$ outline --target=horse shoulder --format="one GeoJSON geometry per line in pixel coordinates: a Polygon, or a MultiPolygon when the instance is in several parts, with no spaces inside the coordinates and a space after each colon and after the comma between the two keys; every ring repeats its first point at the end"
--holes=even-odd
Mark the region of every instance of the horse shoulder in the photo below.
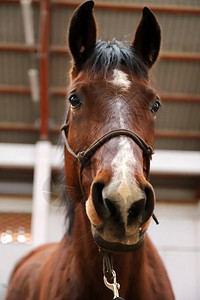
{"type": "Polygon", "coordinates": [[[81,282],[79,286],[79,281],[78,268],[76,260],[75,261],[72,245],[73,245],[72,241],[70,237],[65,236],[58,246],[55,252],[52,254],[50,258],[45,264],[40,275],[40,282],[41,284],[40,289],[40,293],[38,299],[45,300],[52,300],[56,299],[59,300],[68,299],[72,299],[72,294],[74,299],[80,299],[79,294],[81,290],[81,282]]]}
{"type": "Polygon", "coordinates": [[[17,300],[15,299],[22,300],[27,299],[34,300],[38,299],[39,290],[39,286],[38,281],[40,274],[44,265],[48,259],[50,254],[54,251],[58,244],[54,243],[53,244],[49,244],[41,246],[37,248],[32,251],[18,262],[14,269],[10,279],[6,300],[17,300]]]}
{"type": "Polygon", "coordinates": [[[165,267],[163,262],[157,250],[147,235],[146,237],[145,245],[146,249],[146,257],[147,261],[146,268],[146,273],[148,277],[149,281],[149,288],[152,292],[152,298],[148,296],[148,299],[157,300],[171,300],[175,299],[173,293],[171,284],[165,267]]]}

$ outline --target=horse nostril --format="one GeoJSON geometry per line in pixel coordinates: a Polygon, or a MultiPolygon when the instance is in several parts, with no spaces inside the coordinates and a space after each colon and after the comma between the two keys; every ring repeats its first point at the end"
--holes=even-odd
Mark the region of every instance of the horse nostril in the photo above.
{"type": "Polygon", "coordinates": [[[155,198],[154,194],[153,189],[150,184],[147,184],[143,189],[145,195],[144,199],[141,199],[133,203],[132,204],[129,209],[128,212],[127,226],[133,225],[134,221],[139,220],[141,224],[141,225],[147,222],[148,219],[152,216],[155,204],[155,198]]]}
{"type": "Polygon", "coordinates": [[[104,200],[110,214],[113,220],[118,223],[119,221],[120,223],[121,219],[120,209],[117,204],[110,200],[111,199],[105,198],[105,200],[104,200]]]}
{"type": "Polygon", "coordinates": [[[100,218],[104,219],[106,214],[107,214],[107,210],[104,204],[103,198],[102,195],[102,191],[105,185],[103,182],[95,182],[92,187],[92,199],[94,206],[95,209],[100,218]]]}
{"type": "Polygon", "coordinates": [[[139,216],[141,216],[145,206],[145,199],[142,199],[137,201],[132,204],[128,211],[128,216],[127,225],[129,226],[136,220],[137,220],[139,216]]]}
{"type": "Polygon", "coordinates": [[[103,195],[103,190],[105,186],[106,185],[102,182],[95,182],[92,187],[92,199],[94,207],[97,213],[102,220],[106,220],[107,218],[111,217],[112,220],[117,223],[121,222],[121,220],[120,207],[113,201],[108,198],[104,198],[103,195]]]}

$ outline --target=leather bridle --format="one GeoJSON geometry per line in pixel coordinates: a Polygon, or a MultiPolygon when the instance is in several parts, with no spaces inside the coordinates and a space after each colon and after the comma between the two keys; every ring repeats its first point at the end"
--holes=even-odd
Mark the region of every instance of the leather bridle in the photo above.
{"type": "MultiPolygon", "coordinates": [[[[121,129],[113,130],[105,134],[89,146],[85,151],[81,151],[76,154],[69,145],[68,138],[69,125],[67,124],[66,124],[62,126],[61,130],[66,148],[69,153],[76,159],[79,161],[80,165],[79,174],[79,178],[81,190],[84,197],[85,197],[84,192],[84,190],[82,184],[82,174],[83,170],[87,163],[95,152],[104,144],[109,140],[115,137],[120,136],[127,136],[131,138],[142,150],[143,152],[143,156],[146,160],[146,179],[148,180],[149,176],[150,166],[150,161],[151,157],[154,153],[154,152],[153,148],[149,145],[139,136],[134,132],[126,129],[121,129]]],[[[154,213],[153,214],[152,216],[157,225],[159,223],[154,213]]]]}

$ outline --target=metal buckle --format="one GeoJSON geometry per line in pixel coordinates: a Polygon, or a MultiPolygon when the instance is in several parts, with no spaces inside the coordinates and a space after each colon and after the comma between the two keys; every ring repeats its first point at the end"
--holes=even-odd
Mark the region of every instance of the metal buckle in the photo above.
{"type": "Polygon", "coordinates": [[[114,298],[119,297],[119,293],[120,285],[121,284],[117,283],[116,272],[113,270],[112,269],[113,283],[109,283],[107,280],[106,276],[104,275],[103,279],[104,281],[104,285],[105,283],[106,287],[113,291],[114,296],[113,299],[116,299],[114,298]]]}

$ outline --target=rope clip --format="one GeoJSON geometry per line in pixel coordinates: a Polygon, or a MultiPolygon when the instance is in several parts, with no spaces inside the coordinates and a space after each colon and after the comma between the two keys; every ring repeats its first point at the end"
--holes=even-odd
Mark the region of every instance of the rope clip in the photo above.
{"type": "Polygon", "coordinates": [[[114,296],[113,299],[117,299],[115,298],[119,297],[119,293],[120,285],[121,284],[117,283],[116,272],[113,270],[112,269],[113,283],[109,283],[107,280],[106,276],[104,274],[103,280],[104,278],[104,283],[106,286],[108,288],[113,291],[114,296]]]}

